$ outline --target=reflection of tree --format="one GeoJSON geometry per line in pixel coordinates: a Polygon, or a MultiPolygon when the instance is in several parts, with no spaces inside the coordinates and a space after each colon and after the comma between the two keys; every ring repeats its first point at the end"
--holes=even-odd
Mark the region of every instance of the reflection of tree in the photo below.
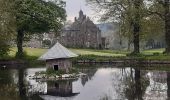
{"type": "Polygon", "coordinates": [[[17,86],[18,85],[14,84],[14,81],[12,77],[11,72],[10,70],[0,70],[0,86],[1,84],[0,89],[0,99],[3,100],[10,100],[8,99],[15,100],[19,100],[19,95],[17,91],[17,86]]]}
{"type": "Polygon", "coordinates": [[[42,100],[39,96],[35,94],[36,95],[29,95],[28,97],[28,95],[25,82],[25,69],[21,67],[24,67],[22,66],[17,66],[19,67],[18,72],[18,84],[20,99],[23,100],[42,100]]]}
{"type": "Polygon", "coordinates": [[[167,96],[168,100],[170,100],[170,72],[167,72],[167,88],[168,86],[167,92],[167,96]]]}
{"type": "Polygon", "coordinates": [[[145,77],[141,75],[141,71],[140,70],[135,68],[133,72],[132,70],[131,75],[131,79],[130,77],[131,81],[127,82],[126,86],[127,85],[124,91],[125,91],[125,95],[127,99],[128,97],[128,100],[135,100],[135,99],[139,100],[143,100],[143,98],[142,98],[145,93],[146,89],[146,88],[149,84],[149,80],[145,77]],[[134,76],[132,76],[132,73],[134,72],[134,76]]]}
{"type": "Polygon", "coordinates": [[[129,100],[137,100],[135,99],[139,100],[143,100],[142,96],[145,94],[146,88],[149,84],[149,82],[148,78],[145,77],[141,75],[141,71],[140,70],[135,68],[134,70],[129,71],[129,73],[124,76],[123,81],[124,86],[123,89],[124,87],[123,92],[124,96],[129,100]]]}
{"type": "Polygon", "coordinates": [[[106,94],[99,99],[100,100],[112,100],[112,98],[108,95],[106,94]]]}
{"type": "Polygon", "coordinates": [[[18,79],[19,83],[18,81],[19,87],[19,89],[20,97],[24,100],[26,99],[26,87],[24,83],[24,69],[22,68],[20,68],[18,74],[19,72],[19,81],[18,79]]]}
{"type": "Polygon", "coordinates": [[[142,96],[145,92],[146,88],[142,91],[141,80],[140,70],[136,69],[135,70],[135,95],[138,100],[142,100],[142,96]],[[142,94],[142,92],[143,92],[143,93],[142,94]]]}
{"type": "Polygon", "coordinates": [[[130,78],[134,81],[132,81],[128,84],[132,87],[130,88],[125,88],[126,94],[125,94],[128,99],[129,100],[135,100],[135,99],[139,100],[143,100],[143,98],[142,98],[145,93],[146,89],[149,84],[149,80],[146,76],[145,78],[145,72],[143,76],[142,74],[144,73],[140,73],[142,72],[138,69],[136,67],[133,72],[132,70],[132,74],[134,71],[134,77],[132,77],[130,78]],[[128,95],[129,94],[131,95],[128,95]]]}

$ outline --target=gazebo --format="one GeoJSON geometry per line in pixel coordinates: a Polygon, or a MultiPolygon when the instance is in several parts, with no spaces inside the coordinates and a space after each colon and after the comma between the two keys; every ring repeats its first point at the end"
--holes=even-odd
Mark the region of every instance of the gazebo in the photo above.
{"type": "Polygon", "coordinates": [[[79,56],[69,50],[63,46],[58,42],[56,44],[43,55],[38,59],[41,60],[45,60],[46,62],[46,67],[49,68],[56,70],[56,71],[61,70],[66,71],[64,72],[69,72],[69,70],[72,66],[72,63],[70,59],[74,57],[75,57],[79,56]]]}

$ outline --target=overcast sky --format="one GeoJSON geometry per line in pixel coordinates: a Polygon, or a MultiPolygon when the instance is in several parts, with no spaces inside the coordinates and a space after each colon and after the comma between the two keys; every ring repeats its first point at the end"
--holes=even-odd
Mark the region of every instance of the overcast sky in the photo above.
{"type": "Polygon", "coordinates": [[[82,10],[83,11],[85,15],[89,16],[94,22],[95,20],[95,24],[97,19],[95,19],[95,12],[88,6],[86,4],[85,0],[63,0],[66,1],[66,6],[67,16],[67,20],[71,20],[74,21],[74,17],[78,17],[78,14],[80,10],[81,8],[82,10]]]}

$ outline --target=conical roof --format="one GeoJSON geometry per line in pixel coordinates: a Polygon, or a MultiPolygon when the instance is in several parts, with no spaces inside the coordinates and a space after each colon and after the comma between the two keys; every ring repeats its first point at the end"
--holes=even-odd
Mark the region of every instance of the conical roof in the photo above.
{"type": "Polygon", "coordinates": [[[58,42],[56,44],[43,55],[38,59],[41,60],[45,60],[54,59],[65,58],[69,58],[76,57],[79,55],[75,54],[63,46],[58,42]]]}

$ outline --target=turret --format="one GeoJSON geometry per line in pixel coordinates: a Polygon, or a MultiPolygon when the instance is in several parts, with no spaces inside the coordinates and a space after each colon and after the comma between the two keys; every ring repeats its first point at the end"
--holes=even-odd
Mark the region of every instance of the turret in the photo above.
{"type": "Polygon", "coordinates": [[[83,16],[83,11],[81,9],[79,12],[79,18],[82,18],[83,16]]]}

